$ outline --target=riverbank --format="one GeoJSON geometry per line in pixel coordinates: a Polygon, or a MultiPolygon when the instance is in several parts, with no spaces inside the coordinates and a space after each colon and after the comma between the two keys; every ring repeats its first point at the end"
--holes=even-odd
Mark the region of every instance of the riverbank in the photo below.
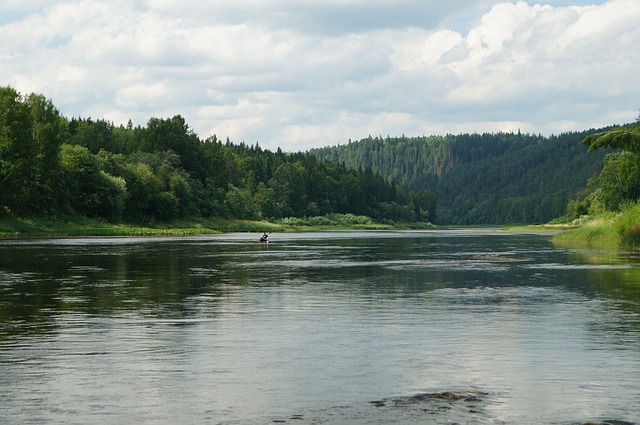
{"type": "Polygon", "coordinates": [[[263,232],[267,231],[286,232],[328,230],[382,230],[405,229],[432,229],[436,227],[428,223],[415,223],[393,224],[377,223],[359,216],[342,215],[337,217],[323,217],[315,219],[286,219],[279,222],[252,220],[227,219],[217,218],[208,220],[184,221],[173,221],[169,223],[149,223],[144,225],[128,223],[109,223],[103,220],[78,217],[60,220],[50,219],[29,219],[9,217],[0,217],[0,238],[51,237],[95,236],[175,236],[237,232],[263,232]]]}
{"type": "Polygon", "coordinates": [[[558,234],[552,238],[553,243],[562,246],[585,247],[608,248],[618,248],[622,246],[622,242],[612,219],[600,218],[588,221],[580,226],[558,234]]]}
{"type": "Polygon", "coordinates": [[[597,216],[584,216],[579,219],[574,221],[575,228],[557,235],[552,238],[553,242],[560,245],[581,246],[607,248],[636,248],[640,247],[640,203],[635,203],[623,207],[621,211],[616,213],[612,212],[607,212],[597,216]]]}
{"type": "Polygon", "coordinates": [[[212,233],[220,233],[221,231],[198,223],[184,224],[173,223],[170,225],[143,225],[123,223],[115,224],[96,219],[72,218],[62,220],[46,219],[32,219],[4,217],[0,219],[0,237],[5,238],[40,237],[94,236],[123,236],[156,235],[182,235],[212,233]]]}
{"type": "Polygon", "coordinates": [[[569,224],[537,224],[535,225],[526,225],[512,226],[502,227],[506,230],[521,233],[536,233],[534,234],[542,233],[546,234],[555,233],[561,233],[575,228],[577,227],[569,224]]]}
{"type": "MultiPolygon", "coordinates": [[[[158,222],[145,224],[127,223],[109,223],[104,220],[81,217],[74,217],[62,219],[31,219],[6,216],[0,217],[0,238],[68,237],[89,236],[180,236],[237,232],[303,232],[329,230],[424,230],[460,228],[460,226],[437,226],[427,222],[407,223],[378,223],[365,216],[356,216],[349,214],[335,214],[330,216],[303,218],[289,218],[278,221],[227,219],[222,218],[176,221],[165,223],[158,222]]],[[[578,227],[567,224],[545,224],[543,225],[498,226],[494,229],[524,233],[559,233],[556,237],[563,235],[567,231],[578,227]]],[[[560,239],[566,241],[581,237],[573,236],[560,239]]]]}

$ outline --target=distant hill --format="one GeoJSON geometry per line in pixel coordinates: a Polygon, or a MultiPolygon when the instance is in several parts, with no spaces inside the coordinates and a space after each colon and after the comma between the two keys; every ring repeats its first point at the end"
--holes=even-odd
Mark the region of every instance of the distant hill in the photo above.
{"type": "Polygon", "coordinates": [[[602,168],[605,150],[587,154],[587,147],[580,144],[584,137],[599,130],[565,133],[548,137],[518,133],[473,134],[421,137],[371,137],[343,145],[314,149],[309,152],[322,161],[340,163],[354,169],[365,169],[370,166],[373,171],[411,191],[426,189],[435,193],[438,205],[437,222],[441,224],[466,224],[544,223],[564,215],[568,201],[584,188],[588,179],[602,168]]]}

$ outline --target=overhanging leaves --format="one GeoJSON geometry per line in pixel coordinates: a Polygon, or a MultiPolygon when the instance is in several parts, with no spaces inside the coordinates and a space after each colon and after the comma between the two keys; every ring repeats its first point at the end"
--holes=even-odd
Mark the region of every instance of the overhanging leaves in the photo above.
{"type": "Polygon", "coordinates": [[[620,149],[631,152],[640,154],[640,127],[635,127],[630,129],[626,128],[620,128],[591,135],[585,138],[581,143],[589,147],[589,153],[601,148],[607,148],[620,149]]]}

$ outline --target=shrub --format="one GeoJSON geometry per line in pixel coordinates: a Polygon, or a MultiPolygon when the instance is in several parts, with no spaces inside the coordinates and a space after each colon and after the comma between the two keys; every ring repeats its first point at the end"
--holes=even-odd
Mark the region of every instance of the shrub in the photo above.
{"type": "Polygon", "coordinates": [[[344,226],[348,227],[356,225],[370,225],[374,224],[373,220],[370,217],[351,214],[339,214],[335,213],[324,216],[307,217],[303,218],[291,217],[283,218],[281,221],[282,224],[292,226],[344,226]]]}

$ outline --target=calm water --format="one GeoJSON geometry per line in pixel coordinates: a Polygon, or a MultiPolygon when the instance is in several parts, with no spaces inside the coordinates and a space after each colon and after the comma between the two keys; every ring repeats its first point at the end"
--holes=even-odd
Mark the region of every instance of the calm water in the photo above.
{"type": "Polygon", "coordinates": [[[544,236],[481,231],[438,231],[430,232],[333,232],[306,234],[273,234],[269,246],[258,244],[256,233],[184,238],[100,238],[0,241],[0,423],[121,424],[243,424],[522,423],[574,424],[608,420],[640,421],[640,258],[634,254],[557,248],[544,236]]]}

